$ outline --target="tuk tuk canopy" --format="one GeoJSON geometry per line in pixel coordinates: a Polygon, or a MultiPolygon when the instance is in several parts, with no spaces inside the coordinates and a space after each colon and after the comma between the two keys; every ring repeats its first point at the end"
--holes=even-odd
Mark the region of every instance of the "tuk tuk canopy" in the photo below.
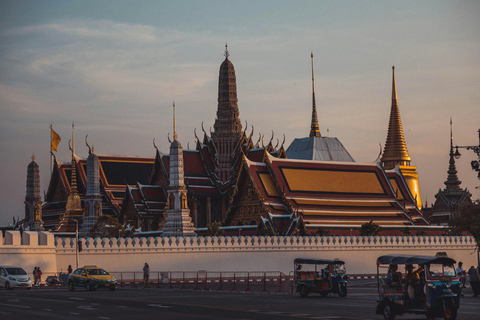
{"type": "Polygon", "coordinates": [[[391,255],[384,255],[377,258],[377,265],[388,264],[395,264],[399,265],[410,264],[424,264],[437,263],[447,265],[452,265],[457,262],[451,258],[442,256],[442,257],[431,256],[413,255],[397,255],[393,254],[391,255]]]}
{"type": "Polygon", "coordinates": [[[336,263],[341,264],[345,264],[344,261],[338,260],[321,259],[303,258],[296,258],[294,261],[295,264],[331,264],[336,263]]]}

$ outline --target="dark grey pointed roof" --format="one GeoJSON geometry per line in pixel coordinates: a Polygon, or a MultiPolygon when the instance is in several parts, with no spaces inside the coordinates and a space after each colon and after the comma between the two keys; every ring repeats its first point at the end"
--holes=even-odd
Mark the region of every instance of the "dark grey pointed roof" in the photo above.
{"type": "Polygon", "coordinates": [[[320,161],[332,161],[355,162],[351,155],[348,152],[340,141],[334,137],[313,137],[297,138],[291,143],[286,152],[288,158],[291,159],[311,160],[320,161]]]}

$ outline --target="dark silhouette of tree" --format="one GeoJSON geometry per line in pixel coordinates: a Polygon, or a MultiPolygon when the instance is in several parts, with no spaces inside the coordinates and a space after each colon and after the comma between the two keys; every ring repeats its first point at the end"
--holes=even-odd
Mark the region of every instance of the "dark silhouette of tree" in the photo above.
{"type": "Polygon", "coordinates": [[[276,234],[273,229],[269,226],[265,227],[262,222],[261,224],[258,225],[257,229],[256,236],[275,236],[276,234]]]}
{"type": "Polygon", "coordinates": [[[404,236],[410,236],[411,234],[411,229],[409,227],[405,227],[402,231],[404,236]]]}
{"type": "Polygon", "coordinates": [[[426,231],[422,230],[418,230],[416,233],[416,236],[425,236],[427,235],[426,231]]]}
{"type": "Polygon", "coordinates": [[[225,231],[221,229],[222,223],[217,221],[216,221],[209,225],[208,224],[207,228],[206,236],[221,236],[224,232],[225,231]]]}
{"type": "Polygon", "coordinates": [[[360,229],[360,236],[376,236],[380,235],[380,232],[384,230],[382,227],[377,224],[372,221],[374,220],[370,220],[370,222],[363,224],[360,229]]]}
{"type": "Polygon", "coordinates": [[[449,222],[449,227],[452,233],[460,234],[467,233],[474,237],[476,241],[477,245],[477,250],[480,250],[480,200],[476,200],[473,204],[463,206],[457,209],[453,215],[452,219],[449,222]]]}
{"type": "Polygon", "coordinates": [[[117,218],[114,218],[110,216],[104,215],[98,218],[98,219],[90,231],[90,237],[94,238],[98,237],[102,238],[107,237],[107,238],[114,237],[119,237],[123,234],[124,228],[120,223],[117,218]]]}
{"type": "Polygon", "coordinates": [[[331,235],[330,231],[323,229],[325,228],[319,227],[316,232],[316,235],[319,236],[331,236],[331,235]]]}

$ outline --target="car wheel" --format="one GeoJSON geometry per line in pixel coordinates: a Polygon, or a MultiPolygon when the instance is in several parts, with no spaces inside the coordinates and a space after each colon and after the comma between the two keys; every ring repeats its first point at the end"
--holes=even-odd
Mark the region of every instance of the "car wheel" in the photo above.
{"type": "Polygon", "coordinates": [[[68,287],[69,291],[74,291],[75,289],[74,285],[72,280],[68,281],[68,287]]]}
{"type": "Polygon", "coordinates": [[[116,287],[114,286],[110,286],[112,287],[109,287],[110,292],[111,291],[115,291],[116,287]]]}
{"type": "Polygon", "coordinates": [[[92,287],[90,283],[90,282],[87,281],[86,286],[85,287],[87,291],[92,291],[92,287]]]}
{"type": "Polygon", "coordinates": [[[33,287],[28,287],[27,290],[31,290],[32,288],[33,287]]]}
{"type": "Polygon", "coordinates": [[[7,290],[11,290],[10,283],[7,281],[5,284],[6,291],[7,290]]]}
{"type": "Polygon", "coordinates": [[[321,297],[326,297],[328,294],[328,292],[322,292],[320,293],[321,297]]]}
{"type": "Polygon", "coordinates": [[[298,290],[300,294],[301,297],[303,298],[307,297],[309,293],[307,289],[304,285],[300,285],[298,288],[298,290]]]}
{"type": "Polygon", "coordinates": [[[394,320],[395,318],[395,313],[394,311],[391,303],[385,303],[383,307],[383,311],[382,312],[385,320],[394,320]]]}

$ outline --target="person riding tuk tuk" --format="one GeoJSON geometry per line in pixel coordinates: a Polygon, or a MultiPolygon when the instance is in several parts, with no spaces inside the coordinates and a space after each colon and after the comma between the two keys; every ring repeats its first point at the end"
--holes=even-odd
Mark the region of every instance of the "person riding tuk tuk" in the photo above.
{"type": "Polygon", "coordinates": [[[377,257],[377,284],[379,296],[376,314],[382,314],[386,320],[394,320],[396,315],[401,315],[405,313],[424,314],[429,318],[441,317],[451,320],[456,320],[459,304],[459,297],[460,289],[458,277],[455,271],[455,260],[447,257],[445,253],[437,253],[437,256],[406,255],[394,254],[377,257]],[[400,275],[400,282],[386,281],[393,276],[386,276],[380,271],[388,268],[388,274],[393,270],[397,270],[398,266],[403,266],[406,275],[400,275]],[[419,266],[414,272],[414,264],[419,266]]]}
{"type": "Polygon", "coordinates": [[[321,259],[298,258],[294,260],[294,284],[301,297],[307,297],[309,293],[319,293],[323,297],[331,293],[337,294],[341,297],[345,297],[347,294],[347,283],[348,275],[346,274],[345,263],[338,259],[333,260],[321,259]]]}

